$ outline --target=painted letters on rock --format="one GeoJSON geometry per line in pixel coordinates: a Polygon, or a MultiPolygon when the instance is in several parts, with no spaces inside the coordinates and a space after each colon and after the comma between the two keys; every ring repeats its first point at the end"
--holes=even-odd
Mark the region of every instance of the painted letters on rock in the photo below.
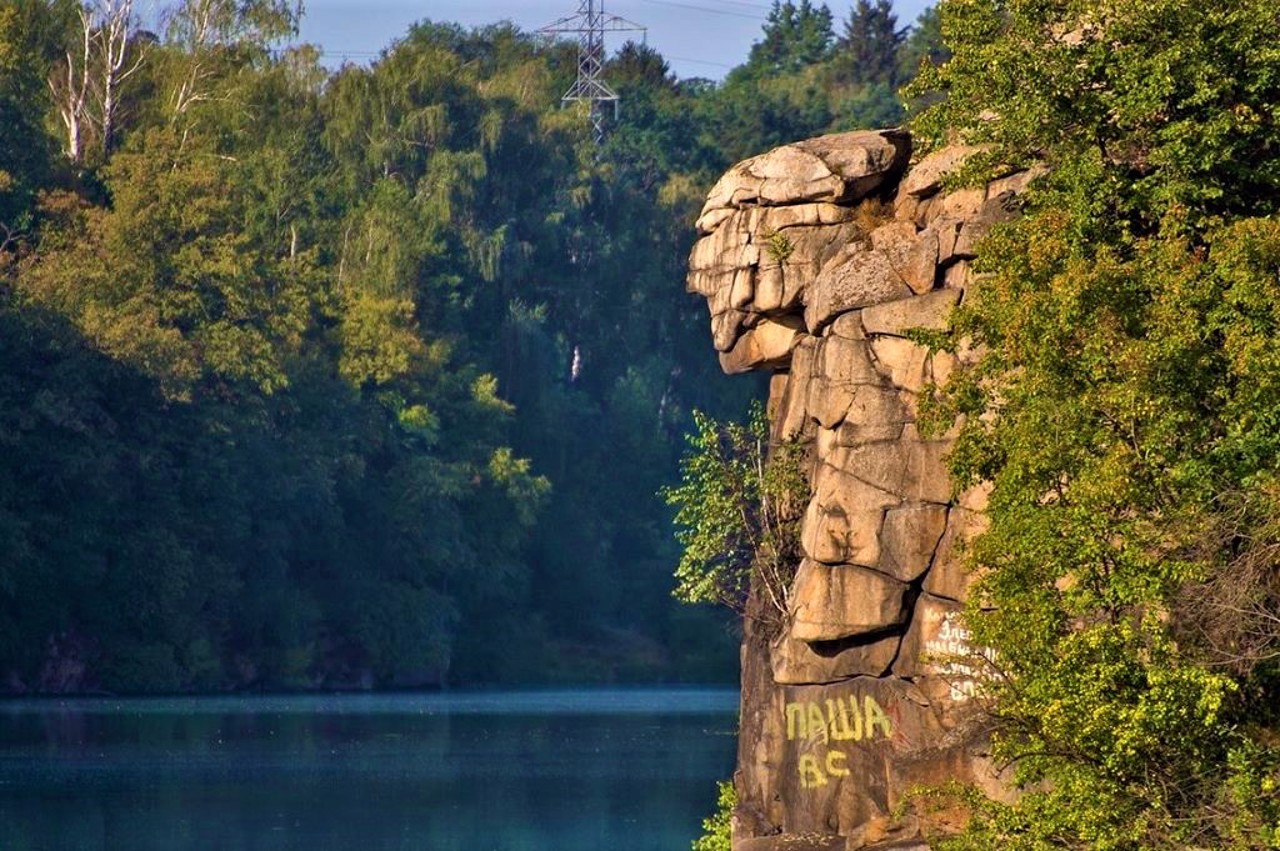
{"type": "Polygon", "coordinates": [[[919,824],[893,820],[893,809],[911,789],[956,779],[999,792],[976,707],[986,648],[974,647],[958,616],[972,582],[961,561],[964,542],[984,530],[984,490],[956,494],[944,465],[952,438],[926,438],[915,425],[920,394],[950,377],[959,356],[926,349],[914,329],[944,330],[971,285],[975,247],[992,225],[1011,216],[1031,174],[1013,173],[980,188],[944,189],[945,178],[976,150],[945,148],[910,166],[911,139],[899,130],[837,134],[788,145],[734,166],[713,188],[697,222],[700,238],[690,255],[688,289],[708,299],[712,338],[725,372],[772,371],[769,407],[774,440],[798,439],[810,446],[812,496],[802,528],[803,563],[797,566],[786,632],[769,638],[746,621],[734,843],[739,851],[791,848],[925,848],[919,824]]]}

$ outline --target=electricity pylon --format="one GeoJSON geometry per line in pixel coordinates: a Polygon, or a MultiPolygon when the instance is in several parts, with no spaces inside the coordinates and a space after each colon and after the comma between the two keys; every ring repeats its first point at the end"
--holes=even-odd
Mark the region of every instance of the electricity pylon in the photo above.
{"type": "Polygon", "coordinates": [[[612,103],[616,118],[619,97],[602,78],[605,56],[604,39],[606,32],[647,32],[645,27],[614,15],[607,15],[603,10],[604,0],[581,0],[576,14],[562,18],[540,29],[540,33],[550,36],[562,34],[577,34],[579,42],[577,79],[562,98],[562,102],[586,102],[595,143],[602,143],[604,135],[604,103],[612,103]]]}

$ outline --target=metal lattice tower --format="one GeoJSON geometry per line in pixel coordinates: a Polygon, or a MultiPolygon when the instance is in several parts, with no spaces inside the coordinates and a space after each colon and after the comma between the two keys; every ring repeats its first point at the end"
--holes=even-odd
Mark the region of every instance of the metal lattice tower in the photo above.
{"type": "Polygon", "coordinates": [[[565,34],[577,34],[579,43],[577,79],[562,98],[562,103],[583,102],[588,103],[588,114],[596,144],[602,143],[604,135],[604,103],[612,104],[616,118],[619,97],[602,78],[605,56],[604,37],[607,32],[647,32],[646,28],[617,16],[605,14],[603,7],[605,0],[580,0],[578,13],[562,18],[540,29],[540,33],[550,36],[565,34]]]}

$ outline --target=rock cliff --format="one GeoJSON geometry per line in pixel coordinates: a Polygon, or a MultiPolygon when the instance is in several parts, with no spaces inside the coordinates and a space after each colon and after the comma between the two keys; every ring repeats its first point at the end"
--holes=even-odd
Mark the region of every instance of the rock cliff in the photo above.
{"type": "Polygon", "coordinates": [[[809,446],[811,497],[802,527],[803,553],[789,597],[790,618],[782,635],[769,636],[748,618],[743,649],[743,686],[734,849],[925,848],[923,827],[910,819],[894,821],[893,810],[912,787],[959,779],[1001,794],[1001,780],[988,759],[971,676],[976,653],[957,617],[971,583],[960,556],[964,541],[983,528],[985,489],[956,493],[944,465],[953,435],[925,438],[915,425],[919,397],[930,384],[943,384],[965,354],[930,353],[912,329],[943,330],[970,287],[975,247],[992,225],[1013,215],[1030,174],[1017,172],[978,188],[944,190],[944,178],[975,151],[952,146],[912,164],[909,134],[896,130],[836,134],[787,145],[735,165],[712,189],[696,225],[700,236],[689,259],[688,289],[708,299],[714,344],[726,373],[772,370],[769,405],[774,440],[799,439],[809,446]]]}

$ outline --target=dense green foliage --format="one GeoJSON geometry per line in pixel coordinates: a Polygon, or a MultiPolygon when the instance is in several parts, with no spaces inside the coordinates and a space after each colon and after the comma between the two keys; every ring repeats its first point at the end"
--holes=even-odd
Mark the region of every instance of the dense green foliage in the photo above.
{"type": "Polygon", "coordinates": [[[736,791],[732,781],[718,782],[717,811],[703,821],[704,834],[692,843],[692,851],[730,851],[732,835],[732,815],[736,802],[736,791]]]}
{"type": "MultiPolygon", "coordinates": [[[[597,151],[581,114],[558,106],[576,68],[573,45],[545,45],[507,25],[470,31],[425,21],[367,67],[322,68],[314,47],[280,47],[297,26],[298,8],[283,0],[182,0],[167,11],[163,33],[140,33],[123,0],[82,8],[73,0],[11,0],[0,6],[0,666],[7,688],[140,690],[363,686],[450,682],[727,677],[733,672],[733,638],[718,617],[670,601],[670,567],[679,557],[658,489],[672,480],[694,406],[725,416],[744,407],[753,383],[723,379],[706,343],[705,306],[679,293],[693,220],[706,188],[736,156],[835,126],[836,103],[775,127],[751,106],[781,72],[752,68],[749,82],[723,86],[675,79],[657,52],[629,44],[608,62],[608,80],[624,96],[622,117],[597,151]]],[[[782,10],[762,40],[796,50],[782,10]]],[[[832,48],[826,31],[811,45],[821,60],[832,48]]]]}
{"type": "Polygon", "coordinates": [[[741,614],[746,611],[748,595],[753,590],[768,603],[760,610],[779,623],[788,615],[788,593],[800,558],[799,526],[810,495],[802,446],[791,442],[770,448],[769,423],[763,405],[753,404],[747,423],[719,423],[702,412],[694,411],[695,431],[688,436],[689,447],[681,461],[682,481],[663,490],[666,501],[677,509],[675,518],[683,554],[676,570],[676,597],[687,603],[723,603],[741,614]]]}
{"type": "Polygon", "coordinates": [[[746,63],[730,72],[723,84],[704,100],[698,119],[732,162],[787,142],[828,132],[900,125],[907,114],[896,90],[915,76],[924,61],[938,61],[943,57],[937,15],[931,8],[910,29],[900,26],[889,0],[856,0],[837,29],[833,14],[825,4],[774,2],[762,40],[754,46],[746,63]]]}
{"type": "Polygon", "coordinates": [[[976,640],[996,650],[987,693],[996,727],[996,759],[1013,765],[1024,795],[1012,805],[966,796],[975,814],[966,834],[941,846],[958,849],[1155,849],[1280,847],[1280,572],[1277,528],[1280,517],[1280,342],[1280,129],[1272,117],[1280,96],[1280,19],[1268,0],[1033,2],[1022,0],[948,0],[941,26],[953,59],[919,81],[918,90],[945,94],[917,123],[936,142],[959,139],[992,147],[969,168],[970,178],[1035,161],[1046,166],[1021,216],[983,243],[983,282],[960,315],[958,332],[982,347],[982,360],[950,385],[937,412],[969,414],[951,465],[962,486],[990,480],[990,530],[971,549],[983,577],[966,617],[976,640]]]}

